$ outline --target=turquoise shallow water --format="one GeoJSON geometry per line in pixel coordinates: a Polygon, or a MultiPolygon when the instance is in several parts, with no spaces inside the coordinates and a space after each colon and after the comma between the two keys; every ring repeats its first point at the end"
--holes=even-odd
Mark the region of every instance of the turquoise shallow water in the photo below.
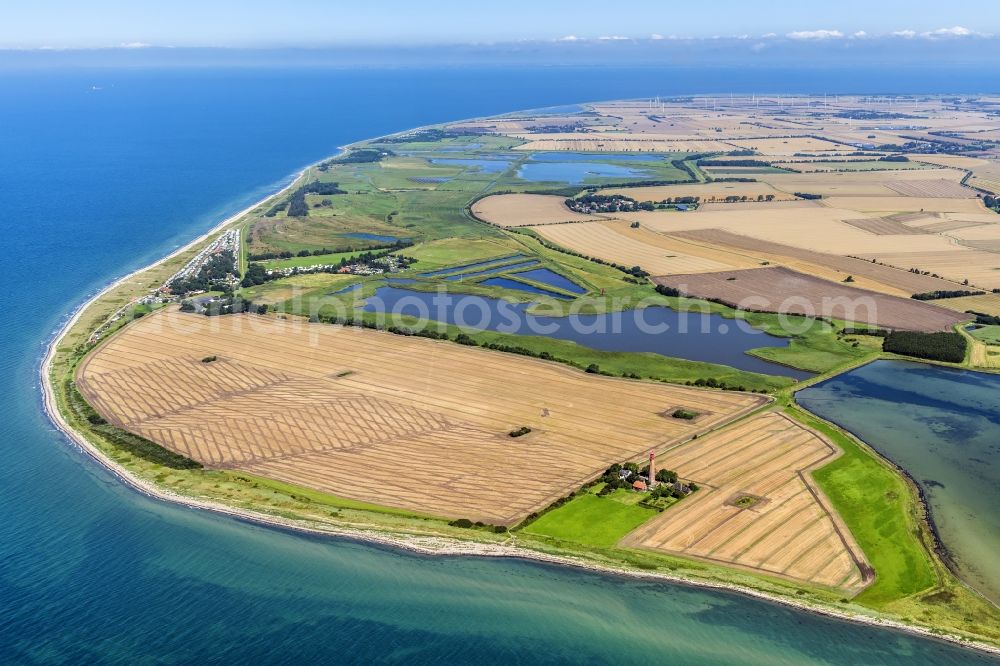
{"type": "Polygon", "coordinates": [[[581,80],[593,98],[654,94],[694,85],[641,71],[613,73],[603,90],[590,71],[339,71],[262,69],[218,71],[42,71],[0,75],[0,220],[4,266],[0,371],[8,381],[0,413],[0,663],[113,664],[170,663],[438,663],[451,659],[484,663],[889,664],[922,663],[987,663],[987,657],[934,641],[833,621],[735,595],[625,580],[515,561],[425,558],[355,543],[302,537],[154,501],[134,493],[65,442],[42,415],[35,372],[45,342],[71,306],[114,276],[146,263],[280,184],[287,174],[352,140],[442,120],[578,100],[581,80]]]}
{"type": "Polygon", "coordinates": [[[1000,505],[1000,376],[899,361],[877,361],[797,393],[798,402],[817,414],[848,429],[908,472],[920,486],[927,500],[939,534],[964,578],[996,603],[1000,603],[1000,513],[997,509],[1000,505]]]}

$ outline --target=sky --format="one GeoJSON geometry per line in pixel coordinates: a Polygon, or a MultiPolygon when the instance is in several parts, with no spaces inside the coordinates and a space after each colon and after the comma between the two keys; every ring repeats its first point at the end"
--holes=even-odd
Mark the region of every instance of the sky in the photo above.
{"type": "Polygon", "coordinates": [[[810,41],[930,39],[963,39],[1000,35],[1000,15],[995,0],[937,2],[890,0],[789,1],[715,0],[700,2],[561,0],[505,0],[486,3],[473,0],[270,0],[33,0],[6,3],[0,23],[0,49],[29,49],[180,47],[246,48],[443,45],[536,41],[611,41],[692,38],[710,40],[717,38],[810,41]]]}

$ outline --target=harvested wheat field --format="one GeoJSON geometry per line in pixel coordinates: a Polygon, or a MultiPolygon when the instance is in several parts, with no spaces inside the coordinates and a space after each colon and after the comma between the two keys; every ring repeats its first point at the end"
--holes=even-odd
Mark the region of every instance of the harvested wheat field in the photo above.
{"type": "Polygon", "coordinates": [[[975,198],[975,191],[954,181],[942,179],[934,180],[915,180],[887,182],[886,186],[903,196],[922,198],[975,198]]]}
{"type": "Polygon", "coordinates": [[[698,212],[738,211],[736,210],[755,211],[819,208],[820,204],[815,201],[800,199],[784,199],[769,201],[751,201],[729,202],[701,203],[698,208],[698,212]]]}
{"type": "Polygon", "coordinates": [[[89,402],[109,421],[211,467],[236,469],[353,499],[438,516],[510,525],[575,489],[614,462],[635,457],[652,448],[661,450],[760,406],[767,399],[757,395],[711,391],[590,375],[552,363],[444,342],[357,329],[244,315],[209,317],[165,311],[130,324],[90,355],[77,372],[78,387],[89,402]],[[668,417],[681,406],[708,415],[695,424],[668,417]],[[507,433],[524,425],[532,433],[513,439],[507,433]]]}
{"type": "Polygon", "coordinates": [[[603,217],[572,211],[565,204],[565,197],[546,195],[522,194],[503,194],[488,196],[472,204],[471,211],[477,218],[496,225],[506,227],[517,227],[544,224],[598,220],[603,217]]]}
{"type": "Polygon", "coordinates": [[[729,141],[731,145],[741,149],[753,149],[766,156],[791,156],[796,153],[807,152],[814,153],[820,151],[832,152],[837,151],[850,151],[854,148],[848,145],[835,143],[827,140],[806,136],[792,137],[740,139],[729,141]]]}
{"type": "Polygon", "coordinates": [[[926,302],[888,295],[832,282],[781,267],[768,267],[743,270],[655,277],[653,282],[675,288],[691,296],[721,301],[736,308],[823,317],[896,330],[945,331],[970,317],[926,302]]]}
{"type": "Polygon", "coordinates": [[[714,182],[708,183],[658,186],[611,188],[600,190],[598,194],[607,195],[617,194],[630,197],[638,201],[661,201],[669,198],[686,197],[699,197],[704,204],[716,200],[725,200],[727,196],[745,197],[756,200],[758,196],[772,196],[776,200],[795,200],[794,195],[779,191],[767,183],[753,182],[714,182]]]}
{"type": "Polygon", "coordinates": [[[905,196],[888,196],[848,197],[835,196],[824,199],[824,204],[832,208],[852,210],[866,212],[940,212],[980,214],[986,212],[981,200],[974,198],[917,197],[905,196]]]}
{"type": "Polygon", "coordinates": [[[959,312],[976,312],[994,316],[1000,316],[1000,294],[990,293],[979,295],[954,298],[937,299],[931,302],[937,305],[959,312]]]}
{"type": "Polygon", "coordinates": [[[640,526],[620,543],[625,546],[656,550],[838,589],[850,594],[857,593],[874,579],[873,571],[849,531],[811,480],[808,471],[827,464],[841,453],[832,443],[780,413],[768,412],[712,435],[674,448],[657,462],[664,468],[675,469],[683,479],[697,483],[702,488],[689,498],[640,526]]]}
{"type": "Polygon", "coordinates": [[[965,174],[961,170],[943,168],[902,171],[867,171],[820,173],[788,173],[760,174],[758,178],[785,192],[805,192],[829,196],[861,197],[874,196],[898,196],[898,192],[888,185],[914,180],[925,181],[947,180],[958,183],[965,174]]]}
{"type": "Polygon", "coordinates": [[[1000,288],[1000,253],[965,246],[960,243],[946,250],[932,251],[911,251],[859,253],[858,256],[864,259],[872,259],[901,268],[908,267],[916,267],[924,271],[950,278],[961,285],[951,289],[975,289],[990,290],[1000,288]]]}
{"type": "Polygon", "coordinates": [[[533,227],[534,231],[553,243],[585,255],[628,266],[639,266],[653,274],[722,270],[757,265],[752,259],[729,253],[699,248],[681,240],[675,239],[640,228],[632,229],[627,221],[607,221],[533,227]]]}

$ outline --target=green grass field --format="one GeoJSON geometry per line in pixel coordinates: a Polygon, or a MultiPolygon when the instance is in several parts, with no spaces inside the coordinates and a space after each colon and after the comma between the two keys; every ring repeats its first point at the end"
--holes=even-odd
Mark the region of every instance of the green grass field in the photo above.
{"type": "Polygon", "coordinates": [[[656,514],[654,510],[617,500],[612,496],[599,497],[591,493],[586,493],[578,496],[564,505],[546,513],[536,520],[523,528],[522,532],[598,547],[611,547],[628,533],[656,514]]]}
{"type": "Polygon", "coordinates": [[[910,489],[902,476],[867,452],[848,435],[800,409],[792,407],[786,412],[806,425],[819,431],[835,442],[845,452],[841,457],[813,473],[813,477],[828,497],[855,537],[877,573],[876,581],[858,597],[857,601],[876,608],[888,603],[933,587],[938,581],[933,564],[919,536],[919,516],[915,515],[910,489]]]}
{"type": "Polygon", "coordinates": [[[1000,345],[1000,325],[988,325],[967,331],[973,338],[992,345],[1000,345]]]}

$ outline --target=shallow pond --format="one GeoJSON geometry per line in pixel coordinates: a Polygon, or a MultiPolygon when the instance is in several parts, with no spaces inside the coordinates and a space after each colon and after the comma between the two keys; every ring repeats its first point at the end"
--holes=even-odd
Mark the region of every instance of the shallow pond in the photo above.
{"type": "Polygon", "coordinates": [[[485,286],[492,286],[526,292],[539,295],[562,299],[567,299],[568,297],[562,294],[544,289],[539,287],[505,277],[492,277],[478,283],[485,286]]]}
{"type": "Polygon", "coordinates": [[[677,311],[662,307],[597,315],[577,315],[570,317],[533,316],[526,313],[529,305],[469,294],[422,292],[383,286],[363,306],[368,312],[388,312],[450,323],[470,329],[549,337],[573,341],[583,346],[606,351],[651,352],[671,357],[721,364],[749,371],[804,379],[813,375],[747,355],[746,350],[762,347],[786,347],[790,340],[768,335],[743,323],[727,319],[719,315],[677,311]]]}
{"type": "Polygon", "coordinates": [[[623,162],[661,162],[666,159],[662,154],[646,153],[597,153],[552,151],[533,153],[531,159],[538,162],[600,162],[604,161],[623,162]]]}
{"type": "Polygon", "coordinates": [[[444,278],[449,281],[460,281],[486,275],[509,272],[509,271],[538,265],[538,260],[528,260],[522,262],[506,265],[489,267],[470,272],[465,272],[444,278]]]}
{"type": "Polygon", "coordinates": [[[580,184],[588,180],[606,178],[616,178],[623,179],[640,178],[650,174],[646,171],[613,164],[590,162],[565,161],[561,162],[544,162],[528,161],[522,165],[518,171],[518,178],[533,182],[561,182],[571,184],[580,184]]]}
{"type": "Polygon", "coordinates": [[[549,269],[545,268],[539,268],[531,270],[518,272],[516,276],[522,278],[561,289],[576,294],[584,294],[587,290],[564,276],[549,269]]]}
{"type": "Polygon", "coordinates": [[[797,401],[807,409],[847,429],[907,471],[922,488],[940,536],[965,580],[996,602],[1000,602],[1000,466],[1000,376],[903,361],[877,361],[798,392],[797,401]]]}
{"type": "Polygon", "coordinates": [[[495,159],[475,159],[453,158],[435,158],[430,160],[432,164],[451,166],[459,166],[467,168],[474,168],[484,173],[500,173],[506,170],[510,165],[510,161],[495,159]]]}

